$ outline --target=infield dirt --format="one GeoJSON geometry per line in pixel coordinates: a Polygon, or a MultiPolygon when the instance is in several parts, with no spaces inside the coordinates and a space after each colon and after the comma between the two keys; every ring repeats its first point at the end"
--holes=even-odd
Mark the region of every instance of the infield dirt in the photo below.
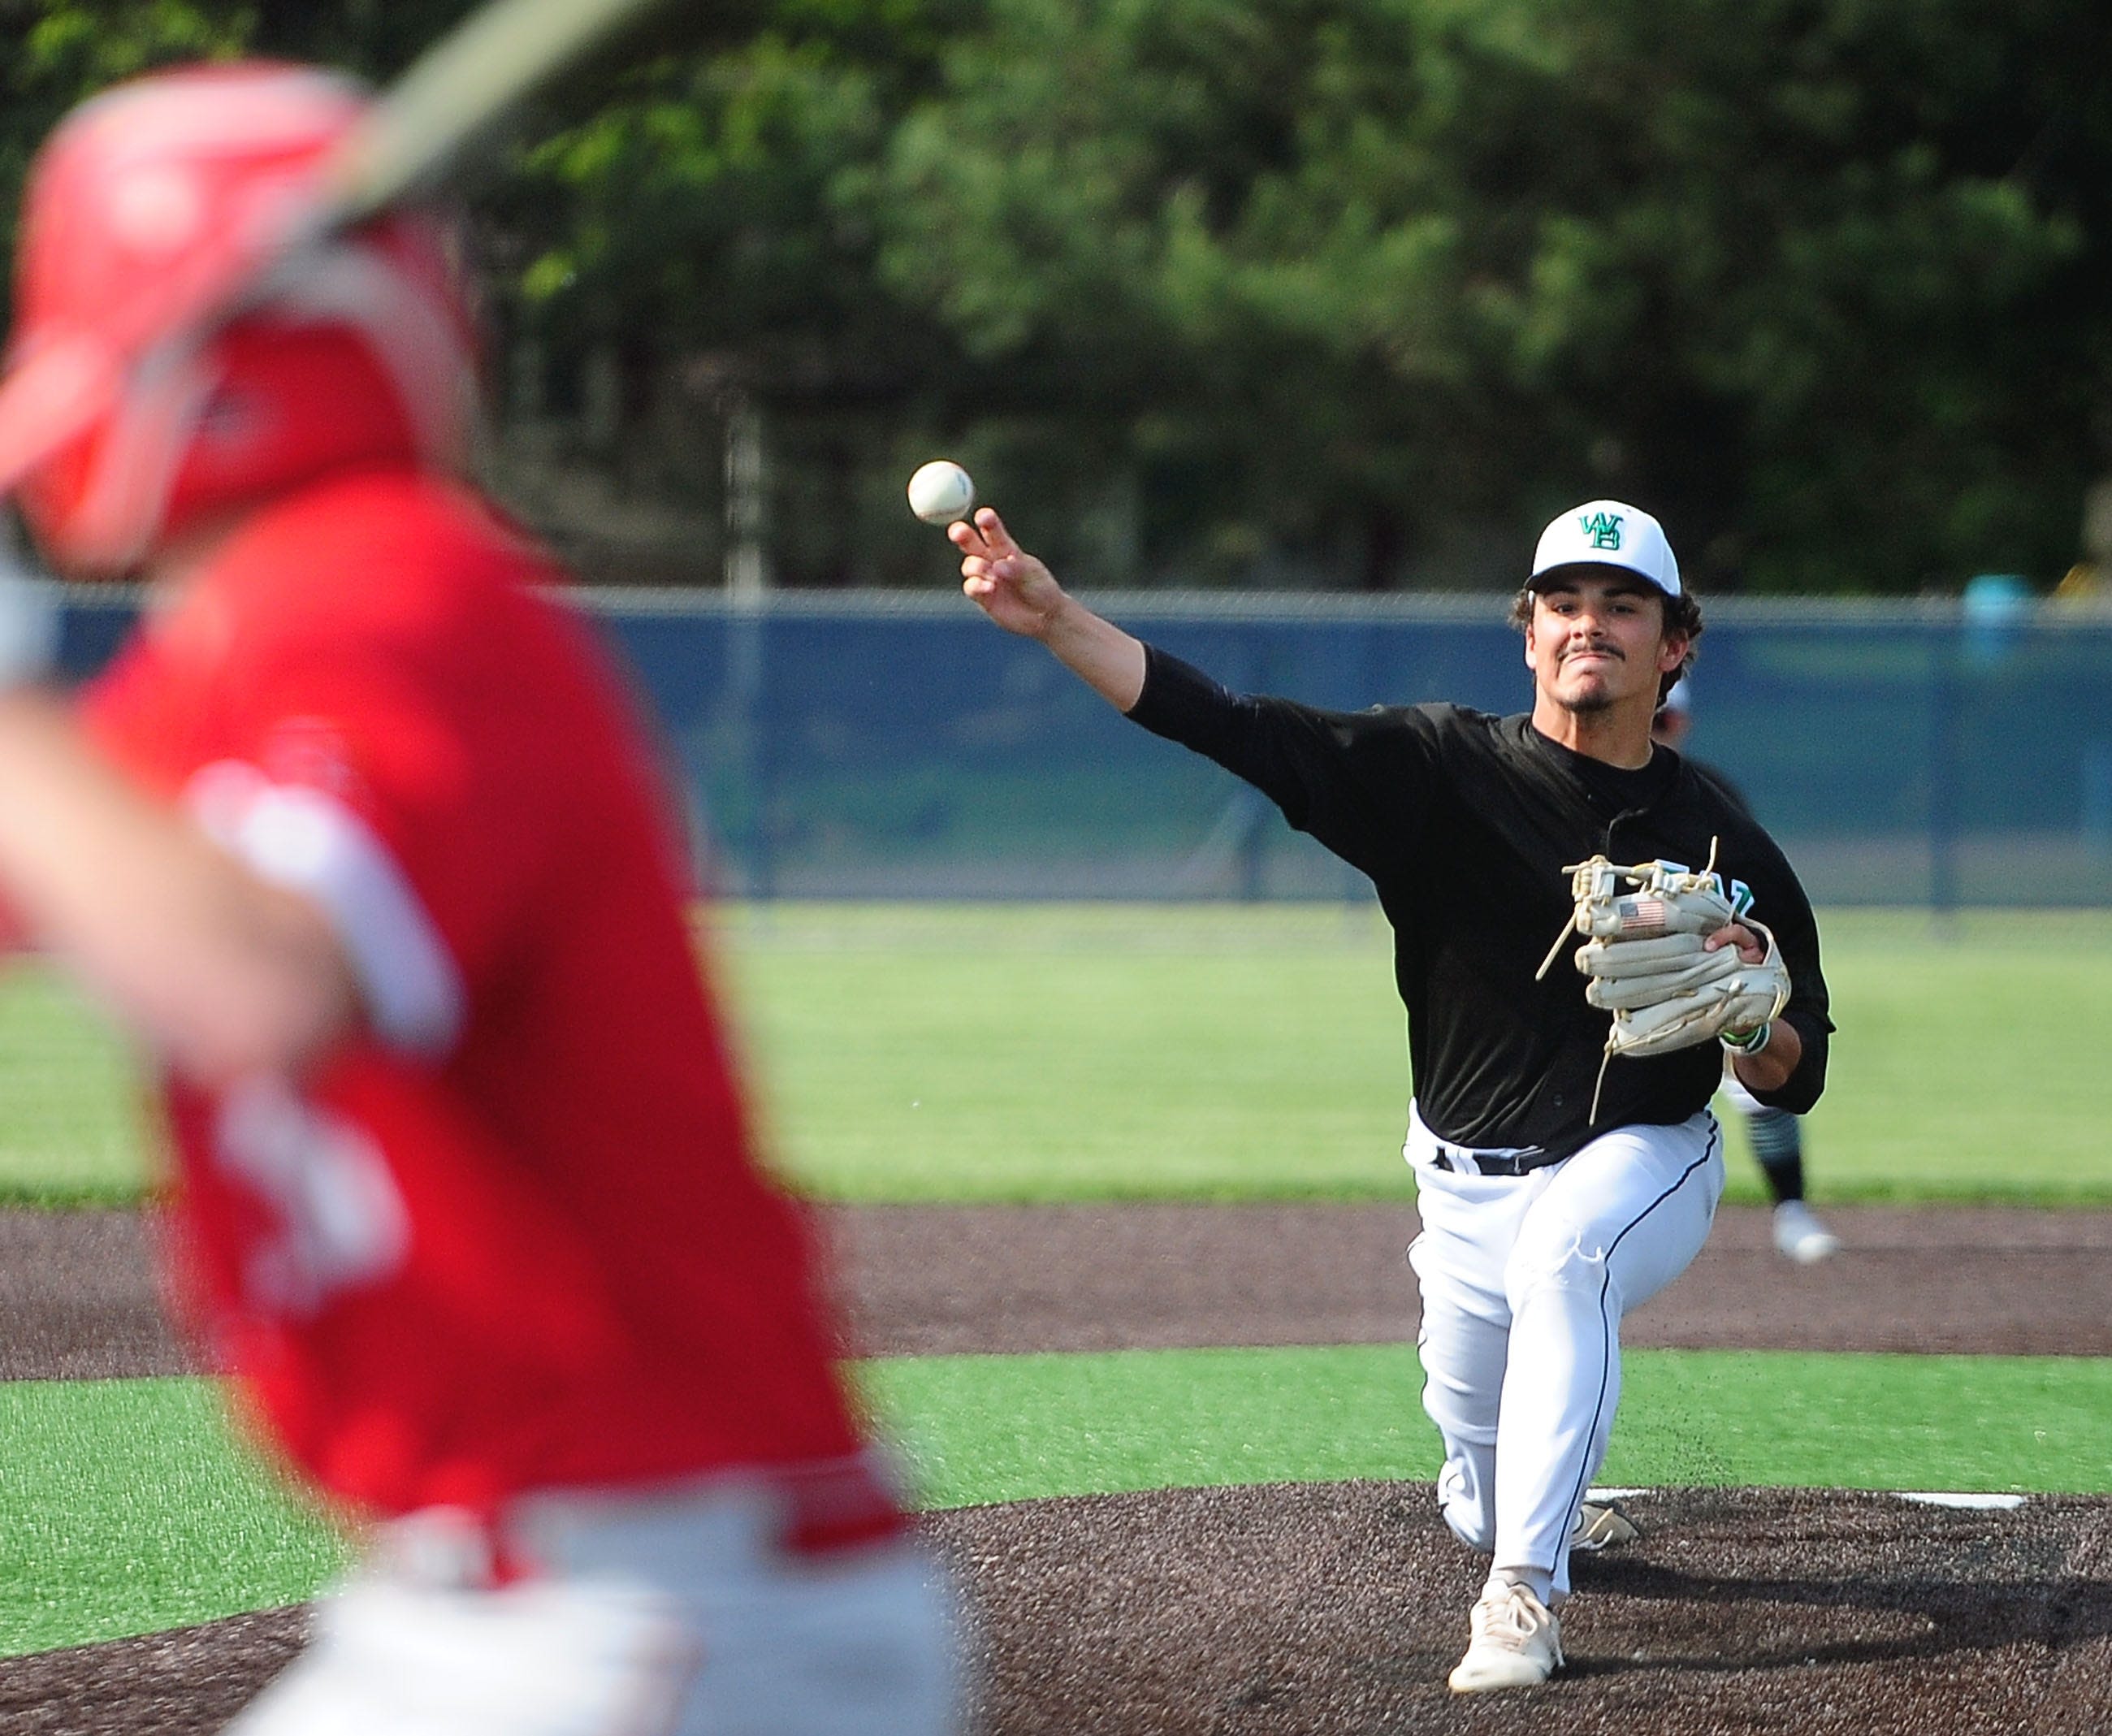
{"type": "MultiPolygon", "coordinates": [[[[1646,1536],[1624,1551],[1581,1562],[1564,1628],[1570,1669],[1542,1689],[1460,1701],[1444,1689],[1480,1572],[1436,1520],[1426,1484],[1357,1483],[1079,1497],[936,1513],[927,1522],[973,1606],[980,1729],[995,1735],[1274,1736],[1372,1732],[1913,1733],[1913,1736],[2112,1731],[2112,1502],[2037,1498],[2014,1512],[1960,1511],[1832,1492],[1679,1490],[1632,1501],[1646,1536]]],[[[1416,1223],[1405,1207],[1172,1205],[835,1209],[826,1214],[858,1351],[868,1355],[1405,1341],[1415,1333],[1413,1287],[1401,1259],[1416,1223]]],[[[1727,1208],[1702,1257],[1673,1289],[1629,1319],[1632,1345],[2112,1355],[2112,1214],[1864,1209],[1829,1211],[1846,1250],[1827,1265],[1800,1269],[1771,1253],[1764,1213],[1727,1208]]],[[[293,1654],[303,1615],[285,1611],[0,1663],[0,1729],[28,1736],[187,1736],[214,1729],[293,1654]]],[[[61,1378],[179,1372],[187,1362],[156,1313],[140,1223],[122,1213],[0,1213],[0,1376],[61,1378]]]]}

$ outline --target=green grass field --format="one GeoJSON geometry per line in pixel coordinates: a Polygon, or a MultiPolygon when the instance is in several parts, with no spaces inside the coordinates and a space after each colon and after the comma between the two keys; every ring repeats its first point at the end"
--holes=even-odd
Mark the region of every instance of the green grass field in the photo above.
{"type": "MultiPolygon", "coordinates": [[[[842,1200],[1066,1200],[1120,1197],[1409,1196],[1397,1149],[1409,1081],[1383,927],[1362,907],[785,907],[728,909],[714,918],[721,966],[781,1162],[805,1191],[842,1200]]],[[[1812,1120],[1812,1180],[1821,1198],[2112,1205],[2095,1066],[2112,1017],[2112,914],[1974,914],[1933,936],[1924,917],[1852,911],[1824,920],[1839,1023],[1831,1091],[1812,1120]]],[[[933,1506],[1213,1483],[1433,1474],[1436,1439],[1417,1408],[1413,1351],[1402,1346],[905,1360],[869,1365],[863,1377],[933,1506]]],[[[0,1384],[0,1655],[154,1629],[305,1597],[346,1558],[346,1543],[231,1442],[206,1383],[160,1380],[0,1384]]],[[[1607,1481],[2112,1492],[2112,1361],[1972,1358],[1632,1352],[1607,1481]]],[[[125,1050],[63,983],[24,967],[0,988],[0,1198],[52,1204],[128,1200],[147,1185],[152,1138],[125,1050]]],[[[1759,1197],[1752,1167],[1733,1164],[1732,1197],[1759,1197]]]]}
{"type": "Polygon", "coordinates": [[[59,1204],[136,1198],[150,1173],[151,1122],[138,1071],[126,1047],[67,981],[36,963],[16,960],[0,972],[0,1200],[59,1204]]]}
{"type": "MultiPolygon", "coordinates": [[[[1404,1032],[1382,920],[1368,906],[792,905],[734,908],[715,918],[721,966],[778,1160],[800,1188],[844,1200],[1051,1200],[1126,1197],[1409,1197],[1413,1189],[1398,1154],[1409,1090],[1404,1032]]],[[[1838,1025],[1830,1089],[1809,1122],[1813,1191],[1822,1198],[2112,1204],[2096,1066],[2112,1016],[2112,913],[1971,912],[1936,935],[1921,914],[1850,910],[1823,919],[1838,1025]]],[[[135,1196],[147,1175],[143,1117],[120,1047],[65,986],[25,966],[0,985],[0,1198],[59,1201],[135,1196]]],[[[1732,1199],[1760,1196],[1750,1165],[1733,1164],[1732,1199]]]]}
{"type": "MultiPolygon", "coordinates": [[[[1413,1190],[1398,1155],[1409,1090],[1403,1025],[1382,918],[1368,907],[773,907],[728,912],[718,923],[731,979],[785,1165],[799,1184],[826,1197],[1057,1200],[1134,1196],[1408,1197],[1413,1190]]],[[[1934,936],[1924,915],[1854,910],[1822,922],[1837,1025],[1829,1090],[1809,1125],[1814,1194],[1831,1199],[1992,1200],[2052,1205],[2112,1202],[2103,1102],[2093,1082],[2112,1018],[2112,913],[1969,913],[1934,936]]],[[[1730,1198],[1760,1198],[1756,1171],[1734,1162],[1730,1198]]]]}

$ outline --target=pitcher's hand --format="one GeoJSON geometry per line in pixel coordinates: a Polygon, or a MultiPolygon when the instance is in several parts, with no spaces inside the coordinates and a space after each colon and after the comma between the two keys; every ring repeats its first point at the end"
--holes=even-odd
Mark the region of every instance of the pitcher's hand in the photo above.
{"type": "Polygon", "coordinates": [[[1743,963],[1757,965],[1766,959],[1768,950],[1766,941],[1741,923],[1732,923],[1710,934],[1703,941],[1704,950],[1714,951],[1726,945],[1735,945],[1743,963]]]}
{"type": "Polygon", "coordinates": [[[984,506],[972,518],[950,526],[946,534],[962,553],[963,590],[999,626],[1012,633],[1037,639],[1043,638],[1067,596],[1045,565],[1014,542],[995,509],[984,506]]]}

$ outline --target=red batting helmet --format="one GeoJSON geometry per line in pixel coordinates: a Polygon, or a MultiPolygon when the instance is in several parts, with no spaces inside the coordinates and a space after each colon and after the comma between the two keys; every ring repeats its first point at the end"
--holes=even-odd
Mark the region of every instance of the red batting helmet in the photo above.
{"type": "MultiPolygon", "coordinates": [[[[81,574],[121,574],[204,518],[351,464],[400,462],[449,470],[463,462],[473,416],[474,342],[441,229],[428,216],[396,212],[299,250],[266,273],[233,314],[202,326],[172,310],[166,329],[151,329],[110,403],[29,468],[19,490],[23,516],[54,565],[81,574]]],[[[10,367],[87,336],[157,279],[177,282],[213,251],[276,220],[312,188],[319,166],[366,106],[366,93],[352,81],[311,68],[253,63],[194,67],[146,76],[91,98],[60,125],[32,167],[20,232],[10,367]]]]}

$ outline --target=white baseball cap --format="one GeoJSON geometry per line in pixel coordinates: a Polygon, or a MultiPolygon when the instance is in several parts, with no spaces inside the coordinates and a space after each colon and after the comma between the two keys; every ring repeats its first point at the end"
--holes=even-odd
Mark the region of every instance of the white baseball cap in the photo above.
{"type": "Polygon", "coordinates": [[[1669,597],[1682,594],[1677,563],[1659,521],[1650,513],[1618,500],[1601,499],[1588,502],[1557,517],[1543,530],[1536,549],[1532,576],[1536,580],[1554,569],[1580,564],[1611,565],[1636,572],[1669,597]]]}

